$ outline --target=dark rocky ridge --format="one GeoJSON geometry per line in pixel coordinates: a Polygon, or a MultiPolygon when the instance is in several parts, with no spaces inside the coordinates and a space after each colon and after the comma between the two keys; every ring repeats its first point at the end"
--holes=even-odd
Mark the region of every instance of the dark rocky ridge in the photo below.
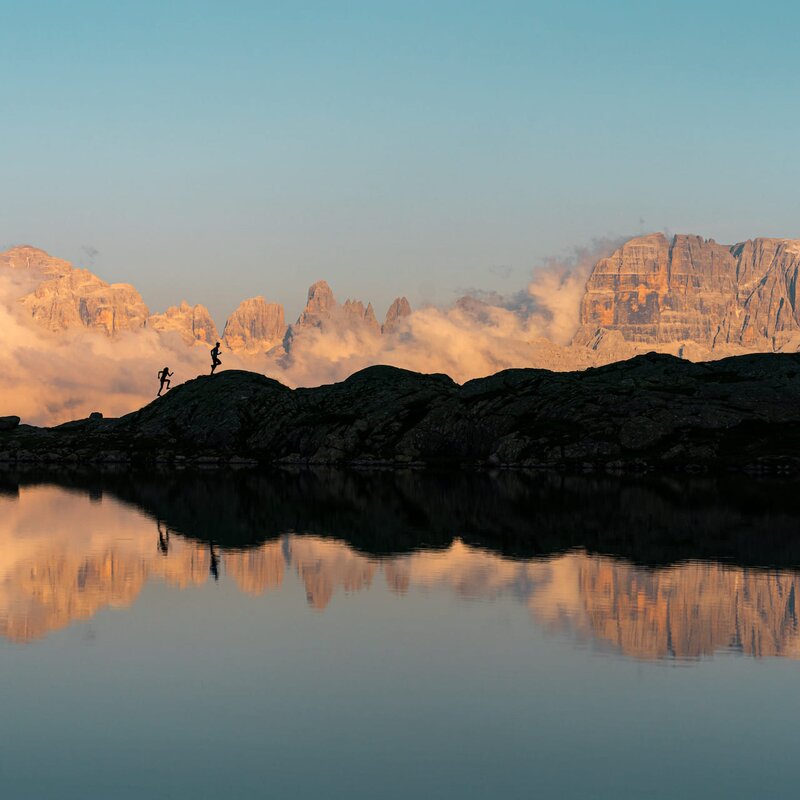
{"type": "Polygon", "coordinates": [[[0,459],[7,461],[49,461],[194,462],[202,465],[226,462],[374,465],[435,465],[594,468],[726,468],[794,470],[800,467],[800,354],[753,354],[704,364],[653,353],[603,367],[569,374],[529,369],[509,370],[459,386],[444,375],[424,375],[384,366],[369,367],[340,383],[309,389],[290,389],[260,374],[230,371],[189,381],[138,411],[118,419],[81,420],[48,429],[23,426],[0,434],[0,459]]]}

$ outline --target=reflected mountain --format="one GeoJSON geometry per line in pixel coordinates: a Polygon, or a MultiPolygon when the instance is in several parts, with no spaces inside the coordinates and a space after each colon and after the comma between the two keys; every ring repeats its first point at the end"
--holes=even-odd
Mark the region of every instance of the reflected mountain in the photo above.
{"type": "Polygon", "coordinates": [[[724,650],[755,656],[798,657],[800,646],[797,607],[800,514],[792,510],[793,484],[710,480],[585,479],[544,474],[315,473],[87,474],[53,477],[35,472],[4,474],[0,502],[0,635],[14,642],[29,642],[111,607],[130,606],[151,580],[186,588],[217,580],[234,582],[243,592],[257,596],[280,590],[289,581],[300,581],[310,607],[323,612],[338,596],[370,589],[396,593],[446,591],[468,600],[507,598],[525,607],[538,624],[637,659],[697,659],[724,650]]]}

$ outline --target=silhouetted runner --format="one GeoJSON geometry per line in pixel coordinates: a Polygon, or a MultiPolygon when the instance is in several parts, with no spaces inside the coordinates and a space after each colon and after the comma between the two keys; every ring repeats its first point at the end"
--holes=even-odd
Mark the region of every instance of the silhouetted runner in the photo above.
{"type": "Polygon", "coordinates": [[[160,381],[160,387],[157,396],[161,396],[162,390],[163,392],[165,386],[169,391],[171,383],[169,379],[174,373],[170,372],[168,367],[166,365],[162,370],[158,372],[158,377],[160,381]]]}
{"type": "Polygon", "coordinates": [[[218,366],[223,362],[219,359],[220,347],[220,342],[217,342],[210,352],[212,358],[211,373],[213,375],[216,368],[218,366]]]}

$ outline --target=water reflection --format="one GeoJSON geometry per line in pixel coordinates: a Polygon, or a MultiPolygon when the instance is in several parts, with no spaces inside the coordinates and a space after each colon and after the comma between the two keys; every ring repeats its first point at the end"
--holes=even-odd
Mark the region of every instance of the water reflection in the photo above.
{"type": "Polygon", "coordinates": [[[526,608],[534,623],[637,659],[697,659],[723,650],[754,656],[798,657],[800,646],[796,600],[800,575],[790,566],[795,555],[797,520],[789,506],[767,502],[773,493],[786,494],[787,487],[749,485],[729,498],[718,485],[572,482],[547,478],[464,478],[467,486],[431,476],[356,476],[333,473],[321,476],[285,475],[216,478],[217,500],[211,503],[207,477],[129,480],[126,476],[73,476],[71,488],[44,483],[38,474],[8,476],[0,501],[0,635],[13,642],[30,642],[109,607],[130,607],[150,580],[185,588],[220,579],[251,595],[266,595],[299,580],[311,608],[323,613],[339,596],[371,590],[397,593],[444,591],[466,600],[510,599],[526,608]],[[599,542],[611,547],[609,553],[597,553],[599,542]]]}

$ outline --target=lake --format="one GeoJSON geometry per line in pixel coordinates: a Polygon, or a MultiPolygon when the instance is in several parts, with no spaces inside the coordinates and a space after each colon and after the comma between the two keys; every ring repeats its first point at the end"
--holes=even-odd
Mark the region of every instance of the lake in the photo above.
{"type": "Polygon", "coordinates": [[[554,474],[318,471],[47,472],[0,472],[0,794],[4,800],[66,798],[618,798],[795,797],[800,665],[800,514],[797,482],[734,477],[585,477],[554,474]]]}

